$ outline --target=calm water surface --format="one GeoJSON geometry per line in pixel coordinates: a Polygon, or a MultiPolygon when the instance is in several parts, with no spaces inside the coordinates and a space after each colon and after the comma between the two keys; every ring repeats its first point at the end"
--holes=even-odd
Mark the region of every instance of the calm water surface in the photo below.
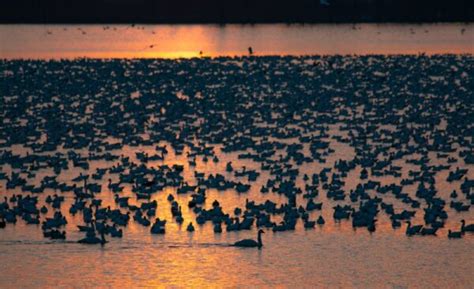
{"type": "MultiPolygon", "coordinates": [[[[187,204],[189,195],[175,195],[175,189],[170,188],[152,197],[158,201],[157,217],[169,219],[166,235],[151,235],[148,228],[131,221],[125,230],[123,239],[113,239],[105,247],[81,245],[74,242],[84,236],[74,227],[82,223],[82,215],[71,216],[67,211],[73,201],[72,194],[65,194],[67,200],[62,204],[63,212],[68,216],[67,241],[48,241],[43,238],[41,229],[32,225],[27,226],[21,221],[0,231],[0,288],[61,287],[160,287],[237,288],[279,287],[286,288],[473,288],[474,258],[473,250],[474,239],[471,235],[457,241],[446,238],[448,228],[458,230],[460,219],[474,220],[473,212],[457,213],[448,206],[449,218],[444,229],[440,229],[437,237],[406,237],[404,228],[393,230],[387,215],[380,213],[376,233],[370,234],[363,228],[354,231],[350,221],[333,222],[331,207],[337,203],[326,198],[324,192],[316,199],[324,203],[322,214],[326,220],[326,224],[313,230],[305,230],[299,221],[296,231],[275,234],[269,229],[263,237],[264,245],[263,250],[232,248],[227,245],[243,238],[255,238],[256,230],[214,234],[210,223],[197,227],[194,233],[185,232],[187,222],[195,220],[195,215],[184,205],[183,210],[184,224],[180,226],[172,220],[169,203],[165,197],[172,192],[180,204],[187,204]]],[[[244,207],[246,197],[260,203],[268,199],[280,203],[286,203],[288,199],[277,194],[261,194],[258,189],[269,178],[265,171],[253,186],[248,194],[239,195],[232,191],[221,192],[208,190],[205,208],[211,208],[212,200],[218,199],[223,208],[244,207]]],[[[257,170],[258,164],[238,159],[235,153],[219,153],[220,163],[198,161],[195,170],[207,173],[219,173],[230,176],[225,170],[225,162],[232,161],[234,167],[246,166],[257,170]]],[[[319,171],[324,167],[332,166],[337,159],[351,159],[354,153],[350,146],[335,142],[331,145],[337,151],[323,164],[302,165],[301,173],[319,171]]],[[[185,165],[184,177],[192,183],[194,168],[189,167],[185,153],[179,157],[171,151],[164,163],[170,165],[175,163],[185,165]]],[[[445,181],[448,171],[438,173],[436,187],[441,198],[448,200],[452,189],[460,183],[456,181],[452,186],[445,181]]],[[[153,152],[155,147],[126,147],[122,152],[133,160],[136,151],[153,152]]],[[[358,183],[359,169],[350,173],[346,179],[345,190],[353,189],[358,183]]],[[[116,206],[104,180],[101,197],[107,205],[116,206]]],[[[384,201],[394,203],[395,210],[410,209],[392,196],[384,196],[384,201]]],[[[59,177],[58,181],[67,181],[78,175],[77,170],[68,170],[59,177]]],[[[89,173],[94,172],[96,168],[111,166],[108,162],[92,161],[89,173]]],[[[384,183],[394,182],[392,177],[371,177],[384,183]]],[[[125,186],[124,194],[132,197],[131,204],[141,202],[133,201],[131,186],[125,186]]],[[[422,223],[422,213],[418,212],[413,221],[416,225],[422,223]]],[[[37,174],[37,181],[46,175],[51,175],[52,171],[46,170],[37,174]]],[[[404,187],[410,194],[414,194],[417,185],[404,187]]],[[[52,190],[39,195],[41,204],[52,190]]],[[[315,219],[321,213],[312,211],[310,219],[315,219]]],[[[409,165],[403,170],[403,177],[407,176],[409,165]]],[[[150,162],[149,166],[159,165],[164,162],[150,162]]],[[[5,191],[5,182],[1,182],[0,190],[5,191]]],[[[434,163],[445,163],[440,160],[433,157],[434,163]]],[[[467,177],[473,179],[472,167],[467,177]]],[[[117,176],[112,175],[113,181],[117,181],[117,176]]],[[[331,134],[339,134],[335,128],[331,134]]],[[[13,152],[25,151],[19,148],[13,152]]],[[[303,203],[302,197],[298,202],[303,203]]]]}
{"type": "Polygon", "coordinates": [[[297,25],[181,25],[103,25],[0,25],[0,58],[60,58],[93,57],[103,58],[118,57],[162,57],[166,58],[195,57],[202,51],[204,56],[233,55],[247,55],[247,48],[251,45],[256,55],[281,54],[297,55],[308,54],[410,54],[422,52],[431,54],[438,53],[474,53],[474,24],[449,23],[451,24],[383,24],[297,25]]]}

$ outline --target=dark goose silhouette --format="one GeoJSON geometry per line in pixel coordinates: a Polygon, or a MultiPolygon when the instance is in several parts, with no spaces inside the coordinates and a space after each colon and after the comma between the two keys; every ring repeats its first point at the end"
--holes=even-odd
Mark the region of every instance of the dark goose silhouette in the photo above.
{"type": "Polygon", "coordinates": [[[82,239],[78,241],[78,243],[87,244],[99,244],[104,245],[107,241],[105,240],[104,231],[102,230],[100,234],[101,236],[101,238],[96,237],[94,233],[94,235],[89,235],[85,238],[82,239]]]}
{"type": "Polygon", "coordinates": [[[233,244],[233,246],[240,247],[257,247],[260,249],[263,245],[261,236],[264,232],[261,228],[258,232],[257,239],[257,241],[256,241],[252,239],[245,239],[238,241],[233,244]]]}
{"type": "Polygon", "coordinates": [[[462,225],[461,227],[461,231],[464,235],[465,232],[474,232],[474,224],[468,224],[467,226],[464,219],[461,220],[462,225]]]}
{"type": "Polygon", "coordinates": [[[453,238],[462,238],[462,231],[456,232],[454,232],[450,230],[448,230],[448,238],[452,239],[453,238]]]}

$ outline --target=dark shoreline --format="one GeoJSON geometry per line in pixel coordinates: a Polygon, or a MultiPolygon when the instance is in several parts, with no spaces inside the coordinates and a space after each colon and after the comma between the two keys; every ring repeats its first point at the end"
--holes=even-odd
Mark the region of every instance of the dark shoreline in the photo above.
{"type": "Polygon", "coordinates": [[[292,55],[252,55],[254,56],[240,55],[231,56],[225,55],[214,56],[196,57],[180,57],[176,58],[156,57],[133,57],[129,58],[123,57],[110,57],[106,58],[100,57],[84,57],[62,58],[0,58],[0,64],[10,62],[39,62],[59,63],[84,62],[107,62],[133,61],[155,62],[153,61],[166,62],[195,61],[210,61],[233,60],[240,60],[240,61],[252,59],[262,60],[277,59],[322,59],[330,57],[341,58],[360,58],[362,59],[370,57],[392,58],[399,57],[413,58],[422,57],[432,58],[447,57],[453,57],[457,56],[462,57],[474,57],[474,53],[434,53],[436,54],[418,53],[406,54],[400,53],[402,54],[314,54],[292,55]]]}

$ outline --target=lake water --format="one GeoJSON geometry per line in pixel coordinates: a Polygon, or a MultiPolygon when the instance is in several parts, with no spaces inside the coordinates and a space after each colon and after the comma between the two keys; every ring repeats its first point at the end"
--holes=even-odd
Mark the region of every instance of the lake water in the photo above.
{"type": "MultiPolygon", "coordinates": [[[[325,204],[322,213],[327,223],[312,230],[305,230],[300,222],[295,231],[275,233],[268,229],[263,237],[264,245],[263,250],[231,248],[227,245],[244,238],[255,238],[255,230],[214,234],[210,223],[196,227],[196,231],[190,234],[185,230],[187,222],[195,220],[195,215],[186,205],[189,195],[176,195],[179,203],[183,205],[184,224],[180,226],[171,220],[170,206],[166,198],[169,193],[175,194],[175,190],[169,188],[151,198],[158,201],[157,217],[168,219],[167,233],[161,236],[151,235],[148,228],[131,221],[122,239],[113,239],[103,247],[78,244],[74,242],[84,236],[74,226],[83,224],[81,215],[71,216],[66,212],[73,200],[72,194],[65,194],[66,200],[62,207],[69,221],[66,228],[68,241],[48,241],[43,238],[41,229],[33,225],[26,225],[21,221],[0,231],[0,288],[11,288],[57,287],[66,288],[103,287],[242,288],[412,288],[469,288],[473,286],[474,237],[470,236],[457,240],[447,239],[447,227],[458,231],[460,218],[464,218],[472,223],[474,216],[473,212],[457,213],[448,208],[450,217],[444,229],[440,230],[437,237],[405,237],[405,228],[393,230],[386,215],[379,216],[376,233],[371,234],[365,229],[353,230],[350,221],[335,222],[332,218],[332,206],[337,204],[322,195],[316,198],[325,204]]],[[[244,207],[247,198],[262,204],[266,199],[285,204],[286,198],[276,194],[260,194],[259,189],[269,177],[265,173],[253,185],[249,194],[237,194],[233,191],[220,192],[208,189],[206,207],[210,209],[212,200],[218,199],[224,209],[231,210],[236,207],[244,207]]],[[[231,160],[236,168],[246,165],[250,169],[259,167],[255,163],[237,159],[237,154],[219,154],[220,162],[216,164],[197,161],[196,168],[188,167],[186,156],[176,156],[172,151],[165,162],[150,162],[149,167],[164,164],[183,164],[185,168],[184,177],[192,183],[194,170],[208,174],[218,172],[227,176],[224,163],[231,160]]],[[[309,173],[332,166],[337,159],[349,159],[353,156],[350,148],[334,142],[332,146],[338,150],[324,165],[306,165],[301,168],[302,172],[309,173]]],[[[457,188],[458,182],[452,185],[445,183],[446,173],[437,175],[439,192],[444,199],[449,199],[448,193],[457,188]]],[[[141,146],[137,148],[126,147],[120,152],[134,160],[135,151],[154,152],[153,147],[141,146]]],[[[103,192],[99,195],[106,205],[116,206],[104,180],[103,192]]],[[[62,174],[58,181],[69,181],[83,170],[69,170],[62,174]]],[[[358,181],[356,173],[349,175],[345,189],[354,188],[358,181]]],[[[98,167],[110,167],[110,162],[91,162],[90,174],[98,167]]],[[[394,203],[397,211],[408,208],[388,195],[384,200],[394,203]]],[[[5,182],[0,182],[1,195],[11,196],[14,190],[5,191],[5,182]]],[[[413,222],[419,224],[423,223],[422,213],[418,212],[413,222]]],[[[36,179],[52,174],[51,170],[42,170],[36,179]]],[[[371,179],[391,184],[391,178],[381,177],[371,179]]],[[[48,190],[39,196],[42,205],[47,194],[52,194],[53,190],[48,190]]],[[[124,195],[133,197],[130,186],[126,186],[124,195]]],[[[473,179],[472,166],[462,166],[470,168],[468,177],[473,179]]],[[[316,212],[311,214],[312,220],[321,214],[316,212]]],[[[3,167],[3,171],[10,171],[9,167],[3,167]]],[[[304,203],[303,199],[298,199],[299,204],[304,203]]],[[[433,160],[440,164],[444,162],[433,160]]]]}
{"type": "Polygon", "coordinates": [[[116,58],[163,58],[198,57],[201,50],[204,56],[246,55],[248,46],[252,47],[256,55],[361,54],[414,54],[422,52],[430,54],[439,53],[474,53],[474,24],[449,23],[451,24],[393,24],[287,25],[179,25],[96,25],[0,25],[0,58],[72,58],[79,57],[116,58]]]}
{"type": "MultiPolygon", "coordinates": [[[[474,211],[458,213],[446,205],[449,218],[437,237],[405,236],[405,224],[399,229],[392,229],[388,216],[383,211],[378,214],[377,232],[370,234],[366,228],[353,229],[350,221],[334,222],[332,206],[351,203],[348,199],[340,203],[327,198],[323,189],[315,200],[324,203],[323,211],[309,214],[312,220],[322,214],[327,224],[305,231],[300,219],[295,231],[274,233],[268,229],[263,237],[263,250],[234,248],[228,245],[242,238],[256,238],[256,230],[214,233],[209,222],[202,226],[195,225],[195,214],[186,206],[190,195],[177,195],[174,187],[152,195],[158,202],[157,217],[168,219],[166,235],[151,235],[148,229],[131,220],[122,239],[110,239],[104,247],[80,245],[74,242],[84,236],[75,226],[83,224],[81,215],[71,216],[67,211],[73,201],[73,195],[66,192],[62,210],[68,219],[67,241],[50,241],[44,238],[40,227],[19,222],[0,230],[0,288],[168,287],[175,288],[380,288],[474,288],[474,238],[471,233],[460,239],[447,239],[447,229],[459,230],[461,219],[474,223],[474,211]],[[184,222],[182,226],[173,221],[167,196],[172,192],[183,207],[184,222]],[[186,223],[194,221],[196,232],[186,233],[186,223]]],[[[198,56],[201,49],[205,56],[246,55],[248,46],[252,46],[256,55],[349,54],[473,53],[474,26],[469,24],[395,25],[358,24],[354,25],[291,25],[219,26],[113,25],[109,26],[83,25],[0,25],[1,58],[32,58],[37,59],[89,57],[107,58],[156,57],[170,58],[198,56]]],[[[327,93],[346,93],[335,86],[364,82],[357,91],[378,91],[370,77],[389,71],[397,63],[397,59],[354,59],[260,59],[254,61],[250,58],[212,60],[158,61],[146,64],[128,61],[98,64],[85,62],[57,63],[24,63],[21,69],[7,61],[0,64],[3,71],[0,82],[5,91],[16,91],[30,106],[30,95],[43,95],[51,106],[57,106],[65,96],[84,100],[75,107],[84,105],[83,115],[71,114],[79,121],[63,125],[73,126],[92,116],[85,107],[100,102],[103,93],[115,92],[126,105],[138,87],[145,95],[161,89],[182,98],[183,93],[201,89],[205,96],[214,97],[227,92],[222,82],[227,76],[244,91],[249,84],[241,77],[232,78],[238,73],[270,72],[273,78],[254,76],[255,87],[249,88],[268,96],[286,89],[285,74],[292,91],[307,91],[313,82],[327,80],[328,87],[315,87],[327,93]],[[54,71],[53,87],[47,85],[48,79],[43,77],[49,68],[54,71]],[[72,76],[63,87],[56,80],[65,75],[72,76]],[[214,73],[203,85],[200,80],[210,71],[214,73]],[[347,67],[355,72],[344,74],[340,70],[347,67]],[[162,78],[152,78],[155,72],[163,73],[162,78]],[[125,77],[114,72],[123,68],[125,77]],[[321,65],[313,67],[313,61],[321,61],[321,65]],[[333,70],[339,70],[338,78],[333,76],[333,70]],[[300,72],[302,77],[290,77],[300,72]]],[[[441,87],[446,81],[449,93],[458,98],[465,96],[463,111],[472,110],[473,57],[467,56],[462,59],[437,60],[398,59],[404,70],[394,69],[394,77],[407,85],[404,90],[418,92],[417,77],[434,87],[441,87]],[[424,67],[429,74],[412,75],[409,68],[424,67]]],[[[220,161],[215,163],[197,158],[195,167],[189,166],[188,147],[178,156],[168,143],[169,153],[164,161],[147,162],[148,167],[179,164],[184,166],[183,177],[193,184],[195,171],[211,174],[220,173],[229,178],[234,176],[226,172],[225,164],[229,161],[237,168],[260,169],[260,163],[238,158],[238,154],[221,152],[222,144],[216,145],[214,150],[220,161]]],[[[212,189],[207,190],[206,209],[216,198],[228,213],[236,207],[244,208],[247,198],[260,203],[268,199],[280,204],[288,201],[286,197],[275,193],[261,194],[260,189],[271,176],[265,170],[247,194],[237,194],[235,190],[219,191],[212,189]]],[[[352,160],[355,149],[330,137],[337,135],[348,138],[347,131],[339,129],[347,120],[328,124],[329,136],[323,138],[335,151],[328,155],[325,163],[301,164],[298,186],[305,187],[301,176],[333,167],[336,160],[352,160]]],[[[80,172],[92,174],[98,168],[110,168],[116,162],[90,161],[90,170],[70,169],[58,176],[58,181],[70,183],[80,172]]],[[[461,181],[446,183],[447,170],[435,174],[437,194],[449,203],[451,190],[459,188],[461,181]]],[[[135,157],[136,152],[156,153],[154,146],[125,146],[112,154],[129,156],[133,162],[139,162],[135,157]]],[[[456,151],[449,155],[457,160],[453,167],[468,168],[467,178],[474,179],[474,165],[465,163],[457,153],[467,145],[454,144],[456,151]]],[[[108,178],[118,181],[117,174],[103,177],[101,198],[105,205],[116,206],[107,187],[108,178]]],[[[344,107],[334,95],[331,100],[360,118],[373,114],[373,107],[344,107]]],[[[359,182],[359,166],[345,178],[344,192],[354,189],[359,182]]],[[[385,202],[393,203],[397,211],[411,208],[390,195],[382,195],[385,202]]],[[[407,178],[410,170],[415,168],[404,159],[395,161],[395,165],[402,165],[402,178],[407,178]]],[[[0,91],[6,110],[14,112],[12,95],[0,91]]],[[[37,185],[42,178],[54,174],[53,169],[40,169],[32,182],[37,185]]],[[[6,190],[6,181],[0,181],[0,200],[22,190],[6,190]]],[[[430,152],[430,165],[445,165],[447,160],[430,152]]],[[[400,178],[370,176],[383,184],[399,183],[400,178]]],[[[455,115],[447,104],[440,117],[456,122],[455,115]]],[[[424,201],[412,222],[423,225],[424,201]]],[[[36,118],[49,105],[40,104],[31,108],[36,118]]],[[[16,123],[22,131],[27,115],[19,119],[9,119],[8,124],[16,123]]],[[[16,145],[7,149],[26,156],[28,149],[16,145]]],[[[399,94],[401,89],[393,83],[387,83],[388,91],[399,94]]],[[[417,185],[408,185],[404,188],[413,198],[417,185]]],[[[39,198],[41,203],[55,191],[47,189],[39,198]]],[[[5,164],[0,171],[9,174],[16,170],[5,164]]],[[[407,115],[416,115],[415,107],[404,108],[407,115]]],[[[133,196],[130,185],[125,185],[124,195],[133,196]]],[[[294,138],[278,140],[287,143],[299,142],[294,138]]],[[[442,102],[432,102],[434,108],[439,110],[442,102]]],[[[383,107],[372,95],[373,105],[383,107]]],[[[86,157],[88,150],[75,150],[86,157]]],[[[329,113],[340,116],[337,107],[329,113]]],[[[391,129],[377,122],[378,128],[391,129]]],[[[436,128],[443,132],[443,124],[436,128]]],[[[298,198],[298,205],[306,200],[298,198]]],[[[305,146],[304,155],[310,154],[305,146]]],[[[6,128],[6,118],[1,128],[6,128]]]]}

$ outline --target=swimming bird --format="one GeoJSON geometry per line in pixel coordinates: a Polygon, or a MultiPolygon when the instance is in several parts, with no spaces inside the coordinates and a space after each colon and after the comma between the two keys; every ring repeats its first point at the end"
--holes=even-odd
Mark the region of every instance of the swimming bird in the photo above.
{"type": "Polygon", "coordinates": [[[407,223],[406,234],[407,236],[411,236],[419,233],[422,228],[422,225],[411,226],[411,222],[409,221],[405,222],[407,223]]]}
{"type": "Polygon", "coordinates": [[[107,242],[105,239],[104,231],[102,229],[101,234],[101,238],[96,237],[95,234],[88,235],[87,237],[82,239],[78,241],[78,243],[85,244],[101,244],[102,246],[107,242]]]}
{"type": "Polygon", "coordinates": [[[421,230],[421,235],[425,236],[426,235],[436,235],[436,233],[438,229],[439,228],[429,228],[423,227],[421,230]]]}
{"type": "Polygon", "coordinates": [[[319,216],[317,220],[317,223],[320,225],[324,225],[325,223],[325,221],[323,217],[321,216],[319,216]]]}
{"type": "Polygon", "coordinates": [[[261,237],[261,234],[264,234],[264,232],[261,228],[258,232],[257,239],[257,241],[256,241],[252,239],[245,239],[238,241],[233,244],[233,246],[238,247],[257,247],[260,249],[263,245],[261,237]]]}
{"type": "Polygon", "coordinates": [[[195,229],[191,221],[188,225],[186,230],[189,232],[193,232],[195,229]]]}
{"type": "Polygon", "coordinates": [[[462,238],[462,231],[457,232],[453,232],[450,230],[448,230],[448,238],[462,238]]]}
{"type": "Polygon", "coordinates": [[[474,232],[474,224],[469,224],[467,225],[466,226],[464,218],[463,220],[462,218],[461,222],[462,224],[461,228],[461,232],[464,234],[466,232],[474,232]]]}

